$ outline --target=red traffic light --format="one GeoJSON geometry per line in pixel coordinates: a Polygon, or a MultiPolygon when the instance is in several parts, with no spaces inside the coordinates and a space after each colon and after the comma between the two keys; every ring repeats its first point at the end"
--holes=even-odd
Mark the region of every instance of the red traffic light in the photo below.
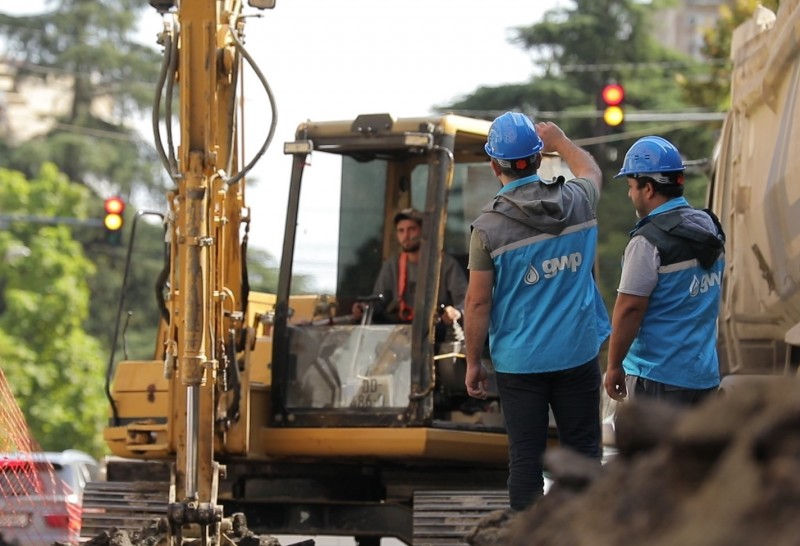
{"type": "Polygon", "coordinates": [[[607,84],[602,90],[601,95],[603,102],[607,105],[612,106],[616,106],[620,105],[624,98],[624,90],[622,86],[618,84],[607,84]]]}
{"type": "Polygon", "coordinates": [[[121,198],[117,197],[109,197],[104,202],[104,209],[107,214],[112,214],[121,215],[125,208],[125,203],[121,198]]]}

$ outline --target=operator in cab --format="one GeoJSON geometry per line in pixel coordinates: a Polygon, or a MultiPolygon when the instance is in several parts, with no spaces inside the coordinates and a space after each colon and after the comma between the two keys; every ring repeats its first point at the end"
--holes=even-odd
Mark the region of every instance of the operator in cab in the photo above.
{"type": "MultiPolygon", "coordinates": [[[[412,208],[400,210],[394,217],[395,232],[401,251],[385,260],[373,287],[373,294],[382,295],[382,299],[373,304],[373,318],[375,322],[396,324],[411,323],[414,317],[413,304],[416,290],[422,226],[422,213],[412,208]]],[[[463,305],[467,288],[466,274],[456,260],[444,252],[442,258],[438,303],[443,309],[441,316],[441,324],[448,326],[463,319],[463,305]]],[[[351,311],[356,320],[361,320],[365,311],[363,302],[356,302],[351,311]]]]}

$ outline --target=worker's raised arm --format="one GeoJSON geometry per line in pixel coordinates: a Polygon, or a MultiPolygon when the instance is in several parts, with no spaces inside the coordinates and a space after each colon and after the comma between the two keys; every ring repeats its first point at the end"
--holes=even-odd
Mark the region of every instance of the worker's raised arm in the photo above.
{"type": "Polygon", "coordinates": [[[576,178],[584,178],[590,180],[595,186],[599,192],[602,186],[602,172],[591,154],[571,141],[557,125],[551,122],[541,122],[536,124],[536,130],[544,144],[543,153],[555,152],[560,155],[576,178]]]}

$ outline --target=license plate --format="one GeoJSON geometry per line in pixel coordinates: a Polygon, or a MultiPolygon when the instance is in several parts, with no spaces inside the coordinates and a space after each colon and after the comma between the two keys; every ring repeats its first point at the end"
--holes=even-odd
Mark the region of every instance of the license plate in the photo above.
{"type": "Polygon", "coordinates": [[[378,376],[363,377],[357,391],[350,404],[350,407],[368,408],[375,407],[391,407],[392,402],[391,397],[393,376],[389,375],[376,375],[378,376]]]}
{"type": "Polygon", "coordinates": [[[8,528],[15,527],[26,527],[29,522],[29,514],[0,514],[0,527],[4,527],[8,528]]]}

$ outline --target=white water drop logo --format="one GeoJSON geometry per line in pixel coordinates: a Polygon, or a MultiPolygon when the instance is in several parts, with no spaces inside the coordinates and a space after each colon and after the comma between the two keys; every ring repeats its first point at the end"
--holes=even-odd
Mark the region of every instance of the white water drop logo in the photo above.
{"type": "Polygon", "coordinates": [[[692,280],[689,291],[691,296],[694,297],[698,295],[700,290],[700,283],[696,275],[695,275],[692,280]]]}
{"type": "Polygon", "coordinates": [[[721,275],[718,271],[713,273],[708,273],[704,274],[699,278],[695,275],[692,280],[689,291],[691,296],[693,297],[706,292],[714,286],[721,284],[721,275]]]}
{"type": "Polygon", "coordinates": [[[524,278],[524,282],[529,285],[534,285],[539,281],[540,277],[536,269],[533,265],[529,265],[528,270],[524,278]]]}

